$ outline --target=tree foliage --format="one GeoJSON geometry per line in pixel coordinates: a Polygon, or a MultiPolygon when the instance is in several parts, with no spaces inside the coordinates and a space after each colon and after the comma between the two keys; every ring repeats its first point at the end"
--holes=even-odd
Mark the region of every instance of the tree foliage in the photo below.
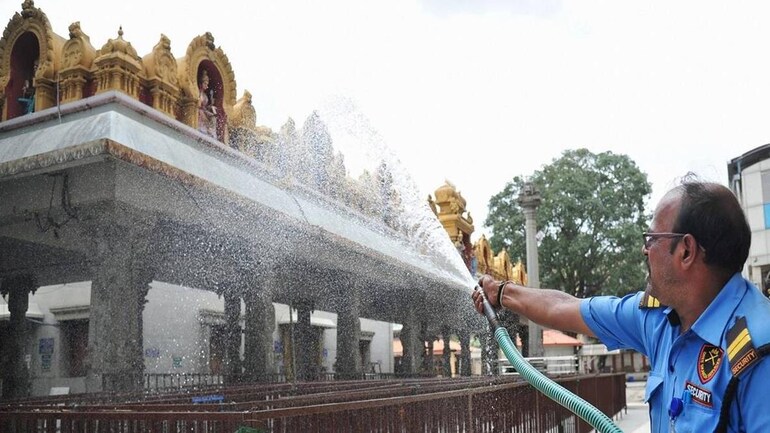
{"type": "MultiPolygon", "coordinates": [[[[543,201],[537,211],[536,219],[540,238],[538,255],[541,286],[559,289],[580,297],[602,294],[624,294],[643,288],[646,273],[641,248],[641,234],[648,227],[649,217],[645,212],[645,203],[652,191],[646,176],[628,156],[606,152],[594,154],[586,149],[564,151],[562,156],[533,174],[530,180],[540,192],[543,201]]],[[[494,232],[490,242],[495,251],[505,247],[512,258],[526,261],[526,246],[524,228],[524,216],[516,200],[525,182],[523,176],[515,176],[502,191],[490,199],[488,216],[484,224],[494,232]]]]}

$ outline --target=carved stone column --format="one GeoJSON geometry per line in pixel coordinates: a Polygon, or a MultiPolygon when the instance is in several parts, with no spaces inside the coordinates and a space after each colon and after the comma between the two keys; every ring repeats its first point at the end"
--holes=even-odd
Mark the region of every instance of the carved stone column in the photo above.
{"type": "Polygon", "coordinates": [[[10,313],[8,346],[4,348],[5,357],[0,362],[0,373],[3,383],[3,399],[28,397],[30,389],[29,373],[25,359],[27,352],[27,326],[25,317],[29,304],[29,294],[37,289],[33,276],[28,275],[18,275],[0,279],[0,292],[3,296],[8,295],[8,308],[10,313]]]}
{"type": "Polygon", "coordinates": [[[251,381],[268,381],[273,371],[273,333],[275,329],[275,310],[272,303],[271,292],[263,281],[256,281],[254,285],[246,290],[244,294],[245,309],[244,376],[251,381]]]}
{"type": "MultiPolygon", "coordinates": [[[[521,192],[517,200],[525,217],[525,224],[527,259],[528,285],[533,288],[540,288],[539,275],[539,270],[536,215],[537,209],[540,205],[542,200],[539,192],[532,183],[527,182],[523,187],[521,192]]],[[[528,322],[528,356],[533,357],[540,357],[544,356],[543,338],[543,327],[530,320],[528,322]]]]}
{"type": "Polygon", "coordinates": [[[88,368],[86,387],[88,392],[105,391],[129,391],[142,389],[144,371],[142,313],[146,302],[146,297],[152,277],[152,272],[142,264],[138,256],[132,253],[132,237],[123,235],[100,240],[100,253],[94,267],[94,275],[91,286],[91,301],[89,327],[88,368]]]}
{"type": "Polygon", "coordinates": [[[420,340],[422,351],[422,361],[421,372],[432,377],[435,373],[433,353],[434,343],[434,336],[429,333],[428,328],[428,322],[421,322],[420,327],[420,340]]]}
{"type": "Polygon", "coordinates": [[[225,333],[225,379],[226,383],[237,383],[241,380],[242,372],[240,353],[242,334],[242,329],[240,325],[241,301],[240,294],[236,292],[233,287],[228,287],[224,293],[225,333]]]}
{"type": "Polygon", "coordinates": [[[460,330],[458,333],[459,338],[461,347],[460,360],[459,358],[460,363],[459,374],[462,376],[471,376],[471,364],[470,341],[470,333],[466,330],[460,330]]]}
{"type": "Polygon", "coordinates": [[[53,80],[45,78],[35,78],[35,111],[38,112],[56,105],[56,82],[53,80]]]}
{"type": "Polygon", "coordinates": [[[417,374],[419,365],[423,351],[423,347],[421,343],[419,332],[419,327],[414,312],[410,309],[405,318],[400,335],[403,350],[402,361],[402,374],[409,376],[413,376],[417,374]]]}
{"type": "Polygon", "coordinates": [[[482,368],[481,375],[490,375],[494,374],[494,364],[496,364],[497,345],[495,340],[492,337],[491,332],[484,332],[478,335],[481,346],[481,364],[482,368]]]}
{"type": "Polygon", "coordinates": [[[450,345],[451,339],[451,332],[448,326],[444,326],[442,329],[442,334],[444,349],[442,356],[442,363],[443,361],[442,370],[442,375],[445,377],[450,378],[452,377],[451,358],[451,349],[450,345]]]}
{"type": "Polygon", "coordinates": [[[347,379],[360,379],[362,374],[362,362],[360,348],[361,329],[359,315],[360,308],[359,301],[360,297],[359,292],[360,288],[356,286],[355,280],[343,277],[338,284],[336,295],[336,301],[338,317],[337,328],[337,341],[336,372],[338,378],[347,379]]]}
{"type": "Polygon", "coordinates": [[[121,392],[140,390],[143,386],[144,361],[143,354],[143,323],[142,316],[150,283],[154,276],[155,259],[152,247],[155,226],[145,219],[140,221],[131,217],[130,213],[113,204],[106,208],[88,225],[82,227],[88,231],[94,240],[92,263],[91,302],[90,309],[86,385],[86,392],[111,391],[121,392]]]}
{"type": "Polygon", "coordinates": [[[294,350],[297,380],[302,381],[316,380],[318,371],[318,355],[317,351],[318,347],[317,336],[311,325],[311,317],[312,307],[309,302],[300,302],[295,306],[297,309],[297,320],[294,331],[294,350]]]}

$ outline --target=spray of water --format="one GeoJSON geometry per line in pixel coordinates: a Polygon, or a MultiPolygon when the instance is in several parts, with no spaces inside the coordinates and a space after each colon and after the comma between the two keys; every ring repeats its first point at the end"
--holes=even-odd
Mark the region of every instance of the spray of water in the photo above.
{"type": "Polygon", "coordinates": [[[449,278],[469,291],[474,287],[475,282],[444,229],[428,205],[425,194],[418,189],[411,176],[380,134],[371,125],[368,119],[349,98],[336,96],[329,98],[323,103],[319,113],[333,138],[335,147],[346,155],[346,163],[354,174],[357,167],[374,172],[378,166],[366,166],[365,163],[383,165],[389,172],[392,177],[392,190],[397,192],[400,205],[390,211],[396,214],[390,216],[400,223],[400,232],[407,237],[411,244],[416,245],[424,259],[431,262],[449,278]]]}

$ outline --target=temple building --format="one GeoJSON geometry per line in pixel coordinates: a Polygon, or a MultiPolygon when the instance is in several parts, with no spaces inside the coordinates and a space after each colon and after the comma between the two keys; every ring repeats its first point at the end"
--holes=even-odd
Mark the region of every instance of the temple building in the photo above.
{"type": "MultiPolygon", "coordinates": [[[[248,90],[238,96],[234,72],[224,51],[206,31],[189,42],[181,58],[171,53],[171,40],[162,34],[150,54],[139,54],[119,27],[107,42],[90,41],[86,24],[71,23],[66,38],[54,33],[44,12],[27,0],[8,22],[0,42],[0,327],[0,371],[3,399],[61,392],[130,391],[164,384],[168,376],[205,383],[364,377],[368,374],[418,375],[432,337],[454,338],[461,344],[460,365],[470,366],[470,335],[484,329],[484,321],[476,314],[457,315],[471,310],[467,286],[450,276],[444,261],[423,253],[427,247],[411,237],[397,218],[400,200],[390,184],[387,163],[358,179],[347,178],[342,156],[334,153],[326,126],[315,112],[298,128],[290,118],[278,132],[256,124],[256,113],[248,90]],[[392,358],[393,326],[400,323],[403,352],[397,369],[392,358]]],[[[474,253],[463,227],[462,252],[466,259],[474,253]]]]}

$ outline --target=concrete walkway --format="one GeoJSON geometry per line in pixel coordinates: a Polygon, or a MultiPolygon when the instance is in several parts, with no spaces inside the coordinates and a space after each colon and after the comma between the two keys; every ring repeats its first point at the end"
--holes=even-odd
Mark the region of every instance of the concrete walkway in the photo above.
{"type": "Polygon", "coordinates": [[[628,409],[626,414],[622,412],[614,421],[619,428],[625,433],[650,433],[650,427],[648,406],[643,401],[646,382],[626,382],[626,398],[628,409]]]}

